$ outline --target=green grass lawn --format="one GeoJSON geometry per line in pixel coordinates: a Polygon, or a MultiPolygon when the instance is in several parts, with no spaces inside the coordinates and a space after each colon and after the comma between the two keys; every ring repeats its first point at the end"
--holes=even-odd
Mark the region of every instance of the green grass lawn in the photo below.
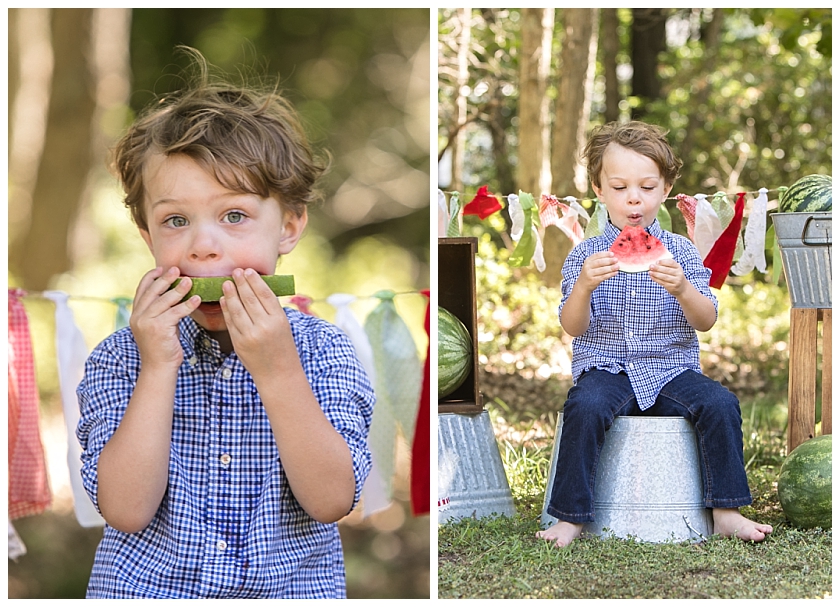
{"type": "Polygon", "coordinates": [[[714,536],[701,543],[648,544],[620,538],[584,538],[561,550],[534,536],[538,529],[551,450],[555,414],[546,415],[506,410],[503,402],[488,405],[518,514],[513,517],[469,519],[438,526],[438,598],[823,598],[831,594],[831,530],[804,530],[793,528],[786,519],[778,501],[775,483],[785,452],[784,406],[766,402],[743,405],[745,458],[754,504],[741,510],[747,517],[774,525],[774,532],[761,544],[714,536]]]}

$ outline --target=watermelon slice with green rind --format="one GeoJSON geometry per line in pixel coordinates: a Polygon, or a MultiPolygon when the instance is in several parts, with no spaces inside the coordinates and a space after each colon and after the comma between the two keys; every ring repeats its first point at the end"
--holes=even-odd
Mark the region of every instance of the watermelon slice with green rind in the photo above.
{"type": "Polygon", "coordinates": [[[642,226],[625,226],[610,248],[619,264],[619,270],[626,273],[634,273],[647,272],[652,264],[660,260],[674,258],[659,239],[648,233],[642,226]]]}
{"type": "MultiPolygon", "coordinates": [[[[185,301],[196,294],[201,296],[202,302],[218,302],[223,295],[222,284],[227,281],[233,281],[232,277],[226,276],[224,277],[191,277],[192,283],[190,289],[181,301],[185,301]]],[[[294,277],[290,275],[265,275],[260,276],[276,296],[295,295],[295,288],[294,277]]],[[[170,288],[174,288],[180,282],[180,278],[174,281],[170,288]]]]}

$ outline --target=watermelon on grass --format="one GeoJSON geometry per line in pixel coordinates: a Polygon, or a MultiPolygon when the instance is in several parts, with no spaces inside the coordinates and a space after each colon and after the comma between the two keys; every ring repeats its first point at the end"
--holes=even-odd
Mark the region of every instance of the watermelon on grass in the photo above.
{"type": "Polygon", "coordinates": [[[832,177],[826,175],[812,174],[799,179],[782,194],[779,200],[779,212],[806,212],[810,213],[821,212],[830,212],[832,208],[832,177]]]}
{"type": "Polygon", "coordinates": [[[454,315],[444,308],[439,306],[438,311],[438,399],[442,398],[452,393],[465,381],[472,367],[472,342],[470,334],[462,322],[454,315]]]}
{"type": "Polygon", "coordinates": [[[663,259],[669,259],[673,257],[660,240],[649,233],[641,226],[625,226],[610,248],[619,263],[619,270],[628,273],[647,272],[652,264],[663,259]]]}
{"type": "Polygon", "coordinates": [[[832,442],[831,435],[823,435],[808,440],[796,447],[783,462],[777,484],[779,501],[786,516],[795,527],[830,529],[832,522],[832,442]]]}

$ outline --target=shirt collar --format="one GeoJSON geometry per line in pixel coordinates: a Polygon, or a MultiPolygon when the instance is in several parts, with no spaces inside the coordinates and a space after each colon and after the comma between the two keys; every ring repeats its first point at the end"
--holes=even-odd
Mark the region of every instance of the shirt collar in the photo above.
{"type": "Polygon", "coordinates": [[[179,327],[182,346],[187,357],[199,352],[206,352],[211,355],[217,357],[222,356],[217,342],[200,326],[190,317],[188,316],[180,320],[179,327]]]}
{"type": "MultiPolygon", "coordinates": [[[[608,238],[610,242],[614,241],[621,232],[608,218],[608,220],[605,226],[604,233],[608,238]]],[[[653,223],[646,228],[646,232],[661,240],[663,230],[657,218],[653,223]]]]}

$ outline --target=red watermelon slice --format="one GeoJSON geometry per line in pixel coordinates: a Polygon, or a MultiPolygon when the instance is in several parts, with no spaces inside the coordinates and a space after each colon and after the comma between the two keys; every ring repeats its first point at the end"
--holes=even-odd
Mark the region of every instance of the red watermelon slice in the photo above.
{"type": "Polygon", "coordinates": [[[667,250],[659,239],[646,232],[642,226],[626,226],[616,239],[610,249],[614,253],[619,265],[619,270],[628,273],[636,273],[649,271],[650,265],[660,260],[673,258],[672,254],[667,250]]]}

